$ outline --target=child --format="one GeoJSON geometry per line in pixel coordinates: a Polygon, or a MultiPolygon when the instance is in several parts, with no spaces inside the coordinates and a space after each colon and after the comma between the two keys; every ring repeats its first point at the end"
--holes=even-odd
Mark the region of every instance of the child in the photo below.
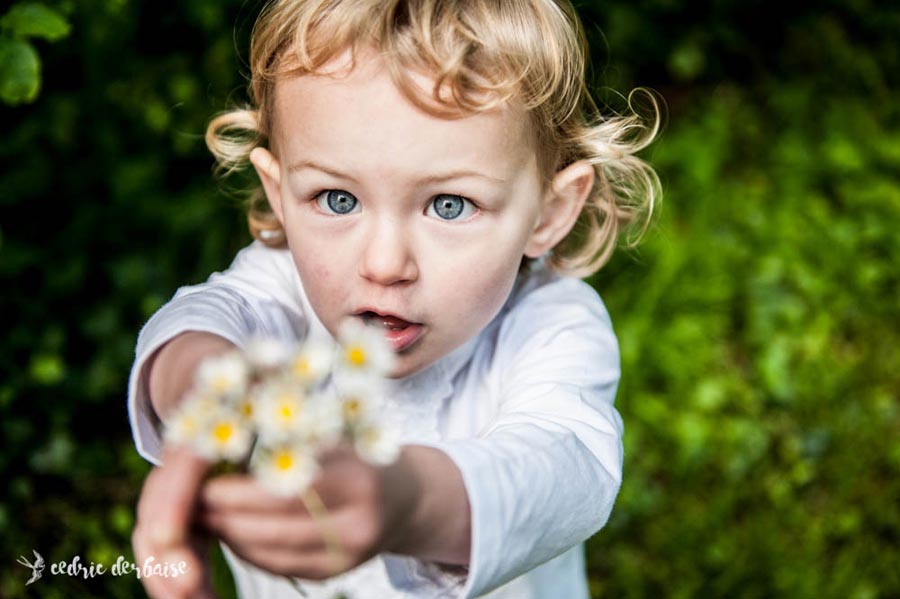
{"type": "Polygon", "coordinates": [[[582,543],[606,523],[621,481],[623,425],[613,405],[619,374],[617,345],[607,313],[595,292],[576,277],[593,273],[608,259],[624,226],[650,214],[658,185],[652,169],[632,155],[656,135],[633,117],[601,118],[585,89],[582,27],[567,0],[390,0],[275,1],[266,7],[255,28],[251,50],[253,108],[228,112],[211,122],[206,141],[225,171],[251,161],[266,194],[251,205],[249,220],[257,241],[239,253],[231,267],[203,284],[184,288],[143,327],[129,389],[130,417],[138,451],[156,464],[142,491],[134,540],[137,559],[186,560],[188,575],[175,579],[149,578],[142,581],[153,597],[204,596],[210,593],[202,565],[203,530],[222,540],[241,597],[410,597],[587,598],[582,543]],[[345,548],[346,563],[331,562],[322,532],[299,501],[271,497],[246,476],[234,475],[203,481],[206,464],[181,449],[161,446],[159,426],[184,394],[198,361],[262,335],[288,340],[330,338],[346,317],[382,327],[396,354],[386,411],[403,435],[404,447],[396,464],[380,468],[367,465],[345,448],[325,456],[315,487],[328,511],[327,523],[345,548]]]}

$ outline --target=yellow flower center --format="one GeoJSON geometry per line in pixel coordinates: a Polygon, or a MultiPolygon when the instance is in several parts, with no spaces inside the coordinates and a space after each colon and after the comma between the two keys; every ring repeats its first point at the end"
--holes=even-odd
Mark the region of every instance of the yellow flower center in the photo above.
{"type": "Polygon", "coordinates": [[[346,356],[349,363],[354,366],[359,367],[363,366],[367,360],[366,352],[361,346],[354,346],[347,349],[346,356]]]}
{"type": "Polygon", "coordinates": [[[212,383],[214,390],[218,392],[222,392],[226,391],[231,387],[231,383],[228,377],[224,375],[220,375],[215,377],[212,383]]]}
{"type": "Polygon", "coordinates": [[[252,417],[253,411],[253,405],[251,401],[246,401],[241,404],[240,409],[241,414],[246,418],[252,417]]]}
{"type": "Polygon", "coordinates": [[[347,398],[343,403],[343,410],[345,418],[349,419],[353,419],[357,417],[361,409],[361,405],[360,401],[356,398],[347,398]]]}
{"type": "Polygon", "coordinates": [[[282,392],[278,397],[278,402],[275,411],[276,417],[284,423],[288,423],[294,420],[302,407],[301,399],[297,396],[288,392],[282,392]]]}
{"type": "Polygon", "coordinates": [[[234,432],[234,428],[231,423],[223,422],[215,426],[213,432],[214,436],[218,442],[224,444],[231,438],[234,432]]]}
{"type": "Polygon", "coordinates": [[[303,357],[298,359],[294,362],[293,369],[295,374],[301,377],[308,377],[310,374],[310,364],[307,358],[303,357]]]}
{"type": "Polygon", "coordinates": [[[282,471],[286,471],[290,469],[293,465],[293,458],[290,453],[286,452],[281,452],[276,455],[275,462],[276,468],[282,471]]]}

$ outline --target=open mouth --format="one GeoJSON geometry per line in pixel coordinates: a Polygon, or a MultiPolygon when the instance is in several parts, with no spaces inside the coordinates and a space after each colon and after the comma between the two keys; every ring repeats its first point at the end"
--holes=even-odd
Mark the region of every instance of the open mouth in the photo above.
{"type": "Polygon", "coordinates": [[[387,330],[397,331],[402,330],[413,324],[415,324],[398,317],[391,315],[381,315],[372,311],[366,311],[359,315],[367,326],[376,326],[381,327],[387,330]]]}
{"type": "Polygon", "coordinates": [[[384,315],[374,311],[366,310],[356,315],[367,325],[383,329],[386,339],[396,353],[407,349],[420,339],[424,332],[424,326],[419,323],[411,322],[394,315],[384,315]]]}

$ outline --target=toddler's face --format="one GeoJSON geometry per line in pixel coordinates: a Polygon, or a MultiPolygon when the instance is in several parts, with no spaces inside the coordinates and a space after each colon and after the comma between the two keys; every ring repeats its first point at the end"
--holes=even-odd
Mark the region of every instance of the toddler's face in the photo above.
{"type": "MultiPolygon", "coordinates": [[[[528,138],[525,117],[506,108],[457,120],[444,120],[419,110],[395,87],[382,61],[360,53],[356,68],[345,77],[303,76],[277,82],[273,141],[277,158],[260,149],[252,157],[274,209],[283,224],[290,250],[315,313],[333,335],[343,320],[351,316],[382,326],[397,355],[394,377],[408,376],[441,358],[481,331],[501,309],[512,287],[523,254],[538,255],[545,250],[531,238],[541,215],[541,188],[534,147],[528,138]]],[[[346,64],[347,54],[333,60],[332,65],[346,64]]]]}

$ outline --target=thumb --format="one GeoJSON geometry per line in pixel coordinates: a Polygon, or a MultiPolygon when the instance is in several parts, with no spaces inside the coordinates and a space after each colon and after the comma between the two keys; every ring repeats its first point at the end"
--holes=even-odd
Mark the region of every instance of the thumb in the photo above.
{"type": "Polygon", "coordinates": [[[162,467],[155,469],[148,478],[145,489],[148,514],[141,514],[139,508],[139,517],[146,516],[148,522],[152,522],[152,529],[150,533],[151,542],[159,549],[182,547],[187,543],[191,523],[204,477],[211,466],[209,461],[197,455],[188,448],[181,446],[165,446],[162,456],[162,467]]]}
{"type": "Polygon", "coordinates": [[[191,529],[191,521],[194,516],[199,490],[210,465],[208,461],[199,457],[187,448],[165,446],[162,457],[163,466],[153,468],[146,478],[138,504],[136,525],[133,535],[134,554],[140,566],[151,557],[157,563],[163,562],[178,564],[183,562],[185,573],[181,576],[169,578],[157,576],[142,577],[141,581],[150,596],[156,598],[208,597],[212,595],[208,581],[208,565],[195,533],[191,529]]]}

